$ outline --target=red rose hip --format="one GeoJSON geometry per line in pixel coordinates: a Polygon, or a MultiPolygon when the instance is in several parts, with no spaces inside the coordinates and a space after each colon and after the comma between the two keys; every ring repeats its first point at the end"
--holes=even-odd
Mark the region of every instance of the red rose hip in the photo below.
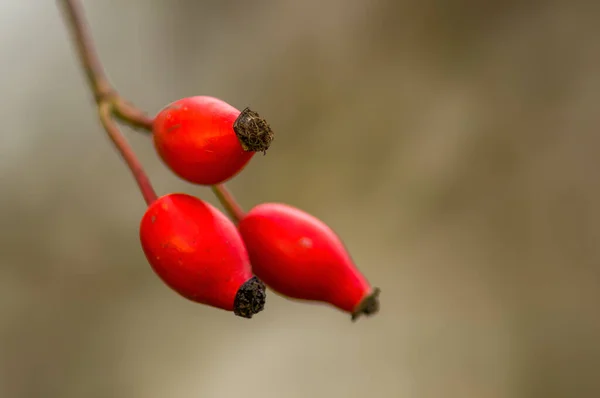
{"type": "Polygon", "coordinates": [[[226,102],[210,96],[194,96],[173,102],[158,113],[153,122],[153,138],[155,147],[163,162],[179,177],[195,184],[212,185],[224,182],[232,178],[244,168],[256,152],[267,150],[273,137],[273,133],[266,121],[253,111],[246,109],[241,112],[226,102]]]}
{"type": "Polygon", "coordinates": [[[238,226],[247,248],[254,272],[268,287],[282,295],[295,299],[326,302],[352,315],[353,321],[362,314],[369,315],[376,313],[379,308],[378,296],[379,288],[373,288],[357,268],[340,239],[329,227],[317,218],[289,205],[274,203],[265,203],[255,207],[243,217],[238,226]]]}
{"type": "Polygon", "coordinates": [[[265,285],[253,275],[246,249],[240,235],[235,226],[224,214],[210,204],[192,196],[184,194],[169,194],[159,198],[149,206],[141,221],[140,236],[141,244],[146,257],[155,272],[165,284],[189,300],[230,311],[241,317],[250,318],[264,308],[265,298],[265,285]]]}

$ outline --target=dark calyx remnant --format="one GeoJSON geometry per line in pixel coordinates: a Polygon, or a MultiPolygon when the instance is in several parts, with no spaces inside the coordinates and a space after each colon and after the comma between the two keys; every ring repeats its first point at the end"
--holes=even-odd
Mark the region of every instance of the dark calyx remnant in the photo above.
{"type": "Polygon", "coordinates": [[[379,288],[375,288],[372,293],[364,298],[355,309],[352,314],[352,321],[356,321],[356,319],[362,315],[370,316],[378,312],[380,307],[379,301],[378,297],[381,291],[379,288]]]}
{"type": "Polygon", "coordinates": [[[246,107],[240,114],[234,122],[233,127],[237,137],[241,144],[244,151],[249,152],[263,152],[263,155],[269,147],[274,137],[274,133],[266,120],[259,116],[259,114],[246,107]]]}
{"type": "Polygon", "coordinates": [[[253,277],[247,281],[239,288],[234,301],[234,314],[241,317],[248,318],[252,318],[253,315],[256,314],[264,309],[266,298],[266,288],[264,283],[256,277],[253,277]]]}

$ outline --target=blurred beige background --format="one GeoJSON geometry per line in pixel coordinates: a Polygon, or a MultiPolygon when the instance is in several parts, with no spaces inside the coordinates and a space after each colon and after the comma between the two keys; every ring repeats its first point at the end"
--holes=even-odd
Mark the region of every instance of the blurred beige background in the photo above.
{"type": "MultiPolygon", "coordinates": [[[[137,227],[145,207],[132,178],[102,132],[56,2],[7,0],[0,2],[0,86],[2,90],[0,152],[0,398],[53,397],[179,398],[186,397],[441,397],[480,398],[521,397],[600,397],[600,156],[600,5],[592,1],[452,1],[354,0],[206,1],[92,0],[84,2],[106,69],[121,93],[151,113],[181,97],[202,94],[217,96],[240,108],[251,106],[269,119],[278,136],[267,156],[257,156],[241,176],[229,184],[246,209],[263,201],[285,201],[317,215],[337,230],[372,283],[382,288],[382,312],[352,325],[348,316],[325,306],[298,304],[270,294],[267,310],[250,321],[188,302],[166,289],[150,270],[139,247],[137,227]]],[[[215,202],[209,190],[180,182],[161,165],[146,136],[126,130],[160,193],[186,191],[215,202]]]]}

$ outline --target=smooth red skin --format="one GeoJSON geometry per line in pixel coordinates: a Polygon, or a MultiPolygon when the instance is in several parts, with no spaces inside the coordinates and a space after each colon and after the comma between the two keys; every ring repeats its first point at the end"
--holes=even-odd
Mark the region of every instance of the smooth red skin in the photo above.
{"type": "Polygon", "coordinates": [[[153,134],[155,147],[163,162],[178,176],[190,182],[203,185],[210,185],[222,183],[232,178],[243,169],[255,153],[244,151],[233,129],[233,124],[241,112],[222,100],[207,96],[197,96],[181,99],[172,103],[158,113],[153,123],[153,134]]]}
{"type": "Polygon", "coordinates": [[[247,248],[255,275],[261,279],[273,290],[291,298],[327,302],[347,312],[353,312],[362,299],[372,292],[371,286],[357,268],[340,239],[328,226],[318,219],[294,207],[277,203],[264,203],[252,209],[241,221],[238,226],[247,248]]]}
{"type": "Polygon", "coordinates": [[[181,295],[193,301],[219,308],[232,311],[236,294],[241,285],[253,276],[247,252],[240,235],[235,226],[226,216],[213,206],[192,196],[184,194],[170,194],[159,198],[149,206],[141,221],[140,236],[142,247],[148,261],[158,276],[170,287],[181,295]]]}

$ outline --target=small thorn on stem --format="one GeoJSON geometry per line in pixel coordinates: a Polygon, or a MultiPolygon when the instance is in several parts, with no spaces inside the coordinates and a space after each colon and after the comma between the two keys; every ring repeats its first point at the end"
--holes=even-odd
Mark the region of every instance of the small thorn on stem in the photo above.
{"type": "Polygon", "coordinates": [[[352,314],[352,322],[356,321],[361,315],[370,316],[375,314],[379,311],[380,305],[378,297],[381,291],[379,288],[374,288],[373,292],[362,300],[355,309],[352,314]]]}
{"type": "Polygon", "coordinates": [[[257,113],[246,107],[240,114],[235,121],[233,127],[237,137],[241,144],[244,151],[249,152],[262,152],[265,154],[271,143],[274,138],[274,134],[271,128],[264,118],[263,118],[257,113]]]}
{"type": "Polygon", "coordinates": [[[264,309],[266,298],[266,286],[261,280],[254,276],[243,284],[239,289],[234,300],[234,314],[244,318],[252,318],[252,316],[260,312],[264,309]]]}

